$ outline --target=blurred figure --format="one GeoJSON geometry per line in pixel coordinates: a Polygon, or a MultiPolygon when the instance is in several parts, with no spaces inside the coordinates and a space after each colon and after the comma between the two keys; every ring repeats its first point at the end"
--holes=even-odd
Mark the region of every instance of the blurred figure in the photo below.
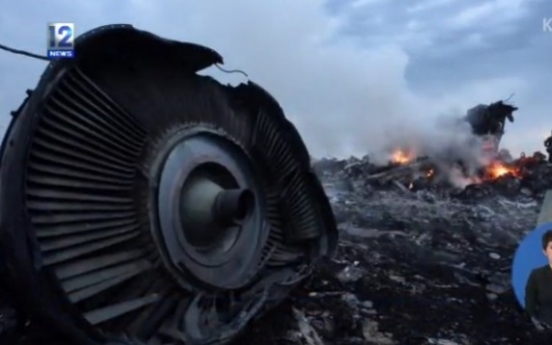
{"type": "Polygon", "coordinates": [[[542,237],[542,248],[543,254],[548,258],[548,263],[544,266],[533,270],[530,275],[526,284],[525,291],[525,307],[528,313],[534,318],[552,327],[552,230],[547,230],[542,237]]]}
{"type": "Polygon", "coordinates": [[[548,162],[551,163],[552,163],[552,132],[551,130],[551,135],[544,141],[544,145],[546,149],[548,156],[548,162]]]}

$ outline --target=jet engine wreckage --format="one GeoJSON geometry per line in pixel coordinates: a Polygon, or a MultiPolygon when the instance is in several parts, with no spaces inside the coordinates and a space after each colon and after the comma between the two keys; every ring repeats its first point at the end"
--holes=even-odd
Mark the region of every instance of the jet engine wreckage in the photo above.
{"type": "Polygon", "coordinates": [[[74,344],[103,344],[115,340],[131,344],[219,344],[229,342],[247,323],[284,299],[308,273],[318,258],[331,255],[337,244],[337,227],[328,199],[310,164],[309,154],[297,130],[285,117],[276,100],[254,82],[229,87],[196,72],[223,61],[218,53],[202,46],[167,40],[128,25],[109,25],[85,33],[76,39],[76,59],[52,61],[37,84],[14,115],[2,144],[0,194],[3,207],[0,219],[0,279],[16,309],[74,344]]]}

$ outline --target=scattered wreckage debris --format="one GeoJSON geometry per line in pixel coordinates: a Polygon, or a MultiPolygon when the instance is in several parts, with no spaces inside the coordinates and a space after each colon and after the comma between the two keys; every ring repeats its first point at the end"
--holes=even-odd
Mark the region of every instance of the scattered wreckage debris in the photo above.
{"type": "MultiPolygon", "coordinates": [[[[513,166],[504,166],[505,158],[484,170],[493,173],[480,175],[463,189],[465,198],[450,198],[456,189],[442,182],[443,171],[427,157],[420,158],[400,153],[389,166],[375,166],[369,159],[325,160],[315,162],[314,167],[331,202],[342,236],[335,257],[323,259],[310,276],[304,275],[311,268],[301,256],[305,252],[296,248],[291,255],[282,244],[267,250],[276,261],[290,260],[286,268],[297,269],[299,274],[291,275],[280,265],[265,264],[283,276],[273,276],[277,291],[264,289],[260,294],[263,299],[244,314],[259,316],[262,310],[278,303],[298,283],[288,300],[236,338],[236,344],[266,345],[287,344],[524,344],[549,343],[549,339],[533,332],[533,326],[518,307],[509,286],[509,266],[516,243],[534,224],[541,196],[552,184],[552,171],[540,155],[518,158],[513,166]],[[500,180],[519,181],[518,193],[497,193],[500,180]],[[481,198],[477,190],[490,192],[481,198]],[[389,188],[390,182],[403,188],[389,188]],[[415,184],[420,178],[427,184],[415,184]]],[[[244,328],[243,308],[219,310],[221,300],[194,290],[187,299],[168,293],[170,289],[160,277],[147,274],[141,278],[156,280],[150,285],[136,284],[101,299],[84,303],[76,310],[66,286],[76,284],[73,276],[60,279],[59,268],[67,273],[74,261],[65,266],[49,267],[44,257],[80,237],[61,237],[59,242],[40,242],[45,238],[54,239],[59,235],[40,228],[7,227],[5,218],[1,244],[11,271],[3,275],[7,284],[19,290],[0,303],[3,335],[26,334],[20,344],[55,343],[44,341],[32,342],[33,328],[46,325],[71,338],[71,332],[91,329],[89,320],[83,319],[82,311],[113,300],[128,300],[141,295],[149,297],[149,306],[130,312],[104,329],[109,331],[128,330],[122,339],[107,344],[139,344],[129,337],[162,330],[164,337],[186,339],[189,323],[215,333],[229,324],[233,335],[244,328]],[[175,306],[178,311],[191,305],[195,312],[163,322],[168,309],[175,306]],[[224,311],[224,315],[209,314],[199,321],[201,310],[224,311]],[[19,311],[28,311],[32,321],[22,315],[19,311]],[[213,316],[224,316],[213,324],[213,316]],[[23,250],[14,251],[13,243],[23,250]]],[[[120,122],[88,122],[87,127],[62,111],[72,109],[61,91],[71,92],[79,101],[90,80],[67,72],[74,88],[63,86],[63,78],[49,91],[59,93],[49,111],[41,117],[36,134],[20,120],[41,105],[36,96],[27,100],[15,114],[3,147],[2,185],[3,200],[16,212],[1,216],[28,222],[19,204],[35,202],[29,210],[36,212],[46,205],[52,206],[43,214],[35,214],[34,224],[45,224],[65,206],[78,211],[79,202],[38,203],[37,198],[92,196],[90,191],[80,194],[36,188],[57,178],[55,186],[64,185],[59,176],[52,176],[51,159],[57,159],[58,174],[82,178],[66,158],[68,144],[85,149],[87,134],[74,139],[69,129],[90,129],[89,135],[109,133],[108,123],[119,129],[120,122]],[[16,133],[26,132],[35,140],[34,148],[23,149],[16,133]],[[68,135],[43,140],[54,129],[68,135]],[[25,155],[13,153],[32,149],[30,163],[24,160],[25,155]],[[35,181],[22,181],[22,170],[30,172],[35,181]],[[24,183],[30,186],[28,193],[16,192],[24,183]]],[[[324,247],[317,254],[329,253],[336,239],[330,219],[327,231],[311,242],[324,247]]],[[[105,44],[105,37],[97,32],[89,35],[95,51],[105,44]]],[[[121,212],[127,204],[119,201],[125,188],[119,188],[110,198],[121,212]]],[[[80,121],[97,120],[99,115],[115,108],[96,104],[98,111],[80,121]]],[[[112,162],[104,161],[86,164],[77,159],[80,168],[99,169],[112,162]]],[[[88,153],[110,145],[101,134],[96,147],[88,146],[88,153]]],[[[133,187],[139,189],[150,176],[140,171],[133,187]]],[[[111,172],[112,181],[128,175],[123,167],[111,172]]],[[[92,67],[107,66],[94,60],[82,65],[84,72],[92,67]]],[[[144,146],[164,144],[163,135],[173,133],[158,131],[157,141],[144,146]]],[[[130,81],[137,64],[128,69],[113,68],[118,74],[128,70],[130,81]]],[[[207,66],[182,57],[192,69],[207,66]]],[[[94,100],[110,101],[104,92],[94,93],[94,100]]],[[[165,122],[175,118],[156,115],[152,122],[165,122]]],[[[324,196],[316,191],[302,195],[314,196],[324,204],[324,196]]],[[[55,63],[51,69],[60,73],[68,65],[55,63]]],[[[111,144],[128,147],[111,134],[111,144]]],[[[187,47],[197,49],[193,55],[206,53],[202,47],[187,47]]],[[[243,87],[234,94],[244,101],[243,87]]],[[[260,120],[258,131],[271,124],[260,120]]],[[[95,217],[106,211],[97,209],[89,217],[95,217]]],[[[133,247],[156,245],[154,240],[133,247]]],[[[100,263],[98,256],[90,256],[90,262],[100,263]]],[[[126,249],[121,243],[107,249],[126,249]]],[[[103,174],[85,176],[93,181],[103,174]]],[[[101,187],[114,187],[105,179],[101,187]]],[[[275,211],[271,222],[281,220],[275,211]]],[[[125,34],[117,46],[125,46],[125,34]]],[[[140,64],[129,55],[126,61],[140,64]]],[[[139,105],[140,96],[131,99],[139,105]]],[[[154,51],[164,45],[158,41],[154,51]]],[[[258,119],[269,120],[257,112],[258,119]]],[[[95,313],[96,320],[105,313],[95,313]]],[[[274,234],[273,242],[282,239],[274,234]]],[[[102,284],[115,281],[107,278],[102,284]]],[[[92,195],[100,199],[107,195],[92,195]]]]}
{"type": "MultiPolygon", "coordinates": [[[[540,332],[518,305],[510,286],[510,273],[512,256],[518,243],[534,226],[541,203],[540,215],[549,214],[551,192],[543,203],[545,192],[552,188],[552,167],[541,152],[513,158],[506,149],[498,150],[499,137],[494,134],[482,133],[481,157],[488,159],[474,171],[464,168],[461,162],[444,162],[428,156],[418,156],[415,151],[407,148],[397,149],[389,155],[389,164],[377,165],[367,156],[360,159],[353,157],[346,160],[324,159],[314,162],[314,168],[321,178],[332,203],[341,232],[341,240],[336,257],[320,268],[293,297],[289,305],[304,312],[312,326],[327,344],[513,344],[550,343],[550,333],[540,332]]],[[[283,327],[273,330],[269,324],[259,330],[259,339],[277,338],[283,327]]],[[[284,318],[289,311],[281,310],[279,318],[284,318]]],[[[305,344],[302,339],[288,344],[305,344]]],[[[302,329],[296,325],[289,325],[293,329],[302,329]]],[[[252,344],[267,344],[259,340],[252,344]]]]}
{"type": "MultiPolygon", "coordinates": [[[[523,154],[517,159],[504,159],[500,157],[509,157],[509,153],[503,151],[473,174],[469,174],[463,170],[461,164],[446,165],[441,162],[433,161],[427,156],[419,157],[411,156],[410,160],[391,161],[387,166],[378,167],[370,162],[368,156],[361,160],[353,159],[348,163],[342,163],[345,173],[350,176],[356,176],[362,173],[367,184],[381,187],[394,186],[404,191],[413,191],[439,188],[453,193],[460,191],[482,189],[492,185],[500,192],[508,194],[515,194],[523,190],[524,193],[539,193],[546,187],[542,181],[548,181],[543,175],[552,172],[546,160],[546,156],[539,152],[535,152],[532,156],[528,157],[523,154]]],[[[391,157],[404,156],[394,153],[391,157]]]]}
{"type": "Polygon", "coordinates": [[[308,152],[297,130],[286,119],[277,101],[252,81],[232,88],[195,72],[223,61],[215,51],[198,45],[166,40],[127,25],[109,25],[88,32],[76,39],[76,59],[53,61],[13,117],[2,145],[0,191],[2,206],[0,237],[2,285],[17,293],[7,295],[13,306],[0,305],[0,328],[13,329],[14,308],[67,342],[77,344],[143,344],[221,344],[230,342],[250,321],[282,301],[297,284],[310,274],[312,262],[332,254],[337,244],[337,228],[330,206],[317,176],[312,172],[308,152]]]}
{"type": "Polygon", "coordinates": [[[484,344],[510,345],[550,343],[550,334],[537,331],[529,316],[521,310],[512,291],[510,274],[512,257],[519,242],[535,225],[538,214],[552,214],[541,209],[552,206],[551,197],[547,206],[541,203],[546,190],[552,187],[552,167],[540,153],[529,157],[522,156],[512,163],[523,175],[500,173],[460,189],[448,184],[439,185],[436,180],[423,189],[404,191],[390,183],[382,184],[370,176],[388,173],[405,178],[402,184],[406,184],[411,176],[402,175],[412,165],[423,172],[428,158],[398,166],[392,163],[383,167],[373,163],[367,157],[342,160],[326,159],[313,163],[332,204],[340,230],[340,243],[335,258],[325,260],[285,304],[259,321],[241,340],[253,345],[282,344],[302,345],[316,342],[316,336],[325,344],[449,344],[453,345],[484,344]],[[516,193],[504,193],[500,185],[505,177],[507,181],[519,180],[523,187],[516,193]],[[297,320],[297,311],[304,316],[297,320]]]}
{"type": "Polygon", "coordinates": [[[480,104],[468,110],[464,120],[470,124],[474,135],[481,136],[491,135],[497,137],[499,142],[504,133],[506,121],[507,120],[512,123],[514,122],[513,113],[519,109],[513,105],[507,104],[505,101],[501,100],[487,105],[480,104]]]}

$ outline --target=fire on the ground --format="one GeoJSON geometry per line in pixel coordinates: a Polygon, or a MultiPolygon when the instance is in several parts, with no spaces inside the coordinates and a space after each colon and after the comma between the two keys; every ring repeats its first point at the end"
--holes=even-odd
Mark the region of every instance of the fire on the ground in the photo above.
{"type": "MultiPolygon", "coordinates": [[[[523,167],[532,157],[528,158],[524,156],[510,162],[501,161],[500,157],[496,156],[490,159],[489,158],[489,163],[482,167],[481,171],[475,176],[464,176],[475,183],[479,183],[490,180],[494,180],[507,175],[512,175],[520,178],[523,173],[523,167]]],[[[416,161],[418,158],[417,154],[412,150],[404,149],[395,149],[390,156],[390,162],[394,165],[407,166],[416,161]]],[[[425,169],[424,173],[427,178],[432,178],[436,174],[435,169],[430,167],[425,169]]]]}

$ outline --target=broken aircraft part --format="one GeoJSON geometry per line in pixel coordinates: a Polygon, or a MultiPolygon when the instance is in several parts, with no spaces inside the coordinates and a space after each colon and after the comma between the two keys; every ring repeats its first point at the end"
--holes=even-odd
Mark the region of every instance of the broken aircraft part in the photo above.
{"type": "Polygon", "coordinates": [[[17,292],[17,301],[31,315],[76,344],[97,344],[120,337],[150,344],[178,343],[195,344],[225,343],[243,329],[246,323],[286,297],[289,291],[309,273],[312,263],[334,251],[338,237],[333,213],[319,181],[311,169],[308,152],[297,130],[288,122],[276,100],[252,81],[235,87],[223,85],[212,78],[195,73],[222,61],[220,54],[199,45],[170,41],[126,25],[112,25],[89,31],[76,39],[76,59],[53,61],[13,117],[2,146],[0,188],[2,206],[0,248],[6,263],[5,281],[17,292]]]}
{"type": "Polygon", "coordinates": [[[498,101],[487,105],[480,104],[468,110],[464,119],[471,125],[473,133],[480,136],[489,135],[493,135],[497,137],[499,141],[504,132],[506,120],[510,122],[514,122],[513,112],[517,111],[518,108],[509,104],[504,103],[504,101],[498,101]]]}

